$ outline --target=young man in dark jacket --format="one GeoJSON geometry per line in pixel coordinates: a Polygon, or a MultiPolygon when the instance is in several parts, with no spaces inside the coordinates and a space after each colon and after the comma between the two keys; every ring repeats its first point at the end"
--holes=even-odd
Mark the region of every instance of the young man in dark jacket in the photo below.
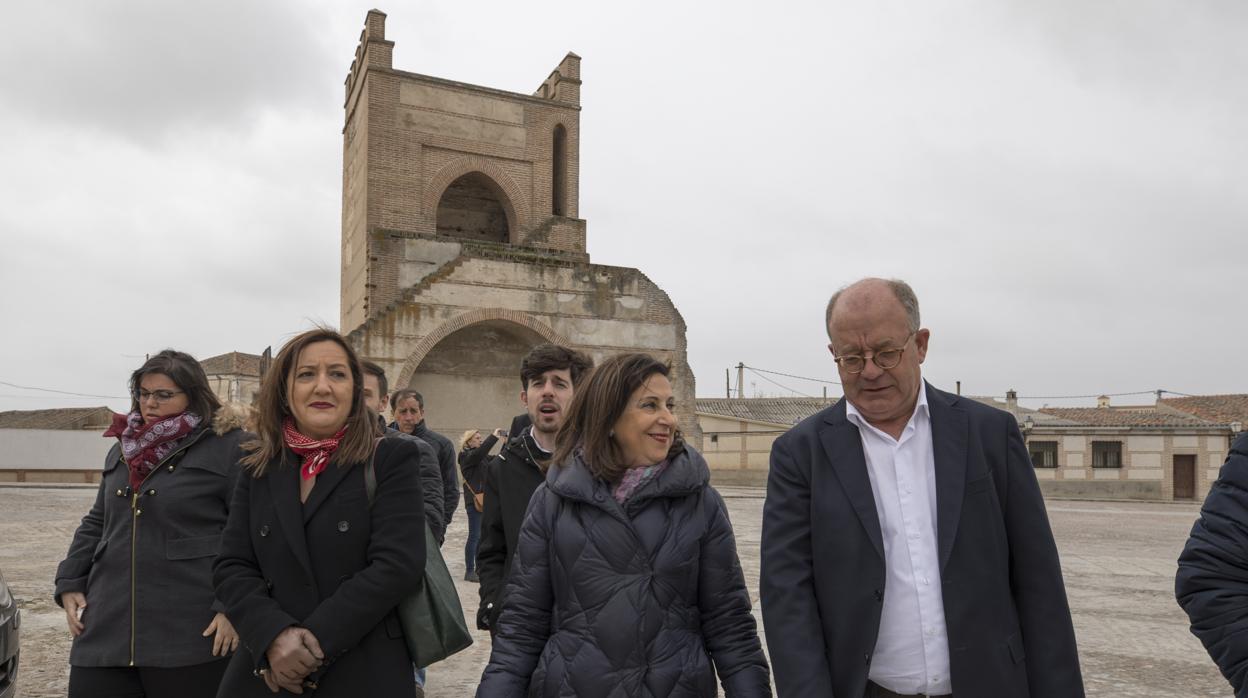
{"type": "Polygon", "coordinates": [[[519,398],[531,421],[531,426],[519,433],[513,433],[500,452],[486,466],[481,540],[478,549],[477,570],[480,580],[480,602],[476,625],[493,633],[505,599],[501,598],[506,578],[511,566],[525,512],[532,494],[544,480],[546,467],[555,449],[555,438],[573,396],[575,387],[593,366],[592,360],[578,352],[558,345],[545,344],[535,347],[522,361],[520,373],[522,388],[519,398]]]}
{"type": "Polygon", "coordinates": [[[412,435],[430,444],[436,450],[442,481],[443,502],[442,506],[443,518],[443,530],[448,528],[459,502],[460,494],[460,487],[456,470],[456,449],[453,443],[444,436],[429,429],[425,421],[424,397],[414,389],[397,390],[392,399],[392,408],[395,420],[390,426],[404,433],[412,435]]]}
{"type": "Polygon", "coordinates": [[[446,525],[443,508],[443,483],[436,451],[433,446],[421,439],[401,432],[387,426],[382,415],[388,404],[388,383],[383,370],[380,366],[370,361],[362,361],[363,377],[363,395],[367,406],[377,414],[381,430],[387,437],[409,439],[415,443],[420,453],[419,467],[422,496],[426,519],[439,545],[444,541],[446,525]]]}
{"type": "Polygon", "coordinates": [[[1248,432],[1235,439],[1226,461],[1202,506],[1200,519],[1194,524],[1189,540],[1179,558],[1176,585],[1177,600],[1190,618],[1192,633],[1198,637],[1239,698],[1248,697],[1248,647],[1242,631],[1248,626],[1248,432]]]}

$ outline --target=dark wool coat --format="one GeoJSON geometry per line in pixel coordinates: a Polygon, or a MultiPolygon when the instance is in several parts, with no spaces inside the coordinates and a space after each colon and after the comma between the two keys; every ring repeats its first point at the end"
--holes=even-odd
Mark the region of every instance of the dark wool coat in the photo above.
{"type": "Polygon", "coordinates": [[[119,443],[108,452],[96,500],[75,533],[66,558],[57,568],[54,595],[58,605],[66,592],[84,592],[88,605],[83,616],[84,632],[73,641],[69,661],[74,666],[97,667],[114,666],[180,667],[212,661],[213,638],[201,636],[221,606],[215,606],[210,570],[227,520],[231,495],[239,470],[240,444],[251,436],[240,429],[231,411],[221,409],[211,427],[202,424],[156,466],[136,493],[130,489],[128,468],[122,458],[119,443]]]}
{"type": "MultiPolygon", "coordinates": [[[[443,517],[443,523],[441,527],[443,531],[449,526],[459,501],[460,489],[457,473],[456,458],[456,447],[448,438],[429,429],[425,421],[421,421],[415,428],[412,435],[424,441],[433,447],[436,452],[442,480],[443,503],[442,507],[443,517]]],[[[397,422],[390,425],[397,429],[397,422]]],[[[438,536],[440,542],[443,537],[438,536]]]]}
{"type": "Polygon", "coordinates": [[[551,467],[545,483],[535,492],[524,524],[493,651],[476,695],[489,698],[518,696],[622,698],[714,697],[717,669],[727,697],[770,696],[769,677],[723,499],[708,485],[709,472],[702,457],[687,446],[660,475],[642,485],[622,508],[611,495],[607,484],[593,477],[578,459],[564,467],[551,467]]]}
{"type": "Polygon", "coordinates": [[[1179,558],[1176,580],[1176,597],[1191,620],[1191,631],[1201,642],[1240,698],[1248,696],[1248,645],[1244,639],[1248,624],[1248,432],[1235,441],[1218,477],[1205,501],[1185,547],[1179,558]]]}
{"type": "Polygon", "coordinates": [[[420,451],[419,465],[421,489],[421,496],[424,503],[425,519],[429,524],[436,540],[440,543],[444,540],[446,524],[443,509],[444,505],[442,479],[437,453],[433,446],[423,440],[400,431],[396,428],[387,425],[381,420],[383,434],[388,438],[400,438],[412,441],[420,451]]]}
{"type": "Polygon", "coordinates": [[[325,653],[327,663],[314,675],[319,682],[317,698],[414,695],[413,671],[395,609],[401,599],[415,591],[422,582],[425,557],[423,504],[419,495],[418,448],[407,439],[382,438],[375,450],[376,496],[370,509],[365,489],[362,463],[344,467],[332,463],[320,474],[306,502],[299,503],[299,458],[287,449],[281,462],[270,464],[262,477],[241,476],[213,575],[217,592],[243,643],[230,662],[218,696],[273,696],[253,670],[264,665],[266,649],[282,630],[294,624],[311,630],[325,653]]]}
{"type": "Polygon", "coordinates": [[[543,454],[526,429],[524,434],[510,439],[495,457],[486,464],[484,480],[484,503],[476,569],[480,580],[479,628],[494,627],[503,606],[504,584],[513,561],[523,520],[533,493],[547,476],[533,457],[543,454]]]}

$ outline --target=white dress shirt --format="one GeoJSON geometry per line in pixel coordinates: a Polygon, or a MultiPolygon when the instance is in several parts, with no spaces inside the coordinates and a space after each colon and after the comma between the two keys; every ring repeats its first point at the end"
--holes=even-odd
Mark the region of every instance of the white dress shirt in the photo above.
{"type": "Polygon", "coordinates": [[[937,509],[931,419],[924,386],[921,381],[915,410],[898,440],[873,426],[847,400],[847,418],[858,427],[882,533],[886,572],[880,627],[868,674],[871,681],[898,694],[951,694],[950,663],[940,573],[936,527],[937,509]]]}

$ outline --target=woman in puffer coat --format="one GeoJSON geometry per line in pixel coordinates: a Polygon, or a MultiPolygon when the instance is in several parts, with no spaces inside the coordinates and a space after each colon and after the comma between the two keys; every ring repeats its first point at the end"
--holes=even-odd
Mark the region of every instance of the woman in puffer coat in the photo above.
{"type": "Polygon", "coordinates": [[[710,698],[716,695],[716,671],[728,698],[771,695],[768,668],[762,651],[724,502],[708,482],[710,473],[703,458],[680,440],[668,367],[645,354],[627,354],[609,359],[577,390],[559,437],[554,463],[533,496],[520,537],[498,634],[476,695],[482,697],[710,698]]]}

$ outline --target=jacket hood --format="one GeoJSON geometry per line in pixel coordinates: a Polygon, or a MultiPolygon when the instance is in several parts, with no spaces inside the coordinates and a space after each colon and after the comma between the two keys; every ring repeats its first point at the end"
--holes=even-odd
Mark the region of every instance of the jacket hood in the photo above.
{"type": "Polygon", "coordinates": [[[217,411],[211,425],[214,432],[220,436],[234,430],[246,428],[246,423],[251,411],[247,405],[234,402],[226,402],[217,411]]]}
{"type": "MultiPolygon", "coordinates": [[[[709,485],[709,468],[701,454],[686,444],[683,450],[671,457],[669,465],[653,479],[643,484],[634,497],[638,501],[651,498],[686,496],[709,485]]],[[[576,453],[570,462],[551,466],[547,474],[546,483],[549,489],[559,495],[570,499],[600,503],[611,497],[611,486],[591,474],[580,453],[576,453]]]]}

